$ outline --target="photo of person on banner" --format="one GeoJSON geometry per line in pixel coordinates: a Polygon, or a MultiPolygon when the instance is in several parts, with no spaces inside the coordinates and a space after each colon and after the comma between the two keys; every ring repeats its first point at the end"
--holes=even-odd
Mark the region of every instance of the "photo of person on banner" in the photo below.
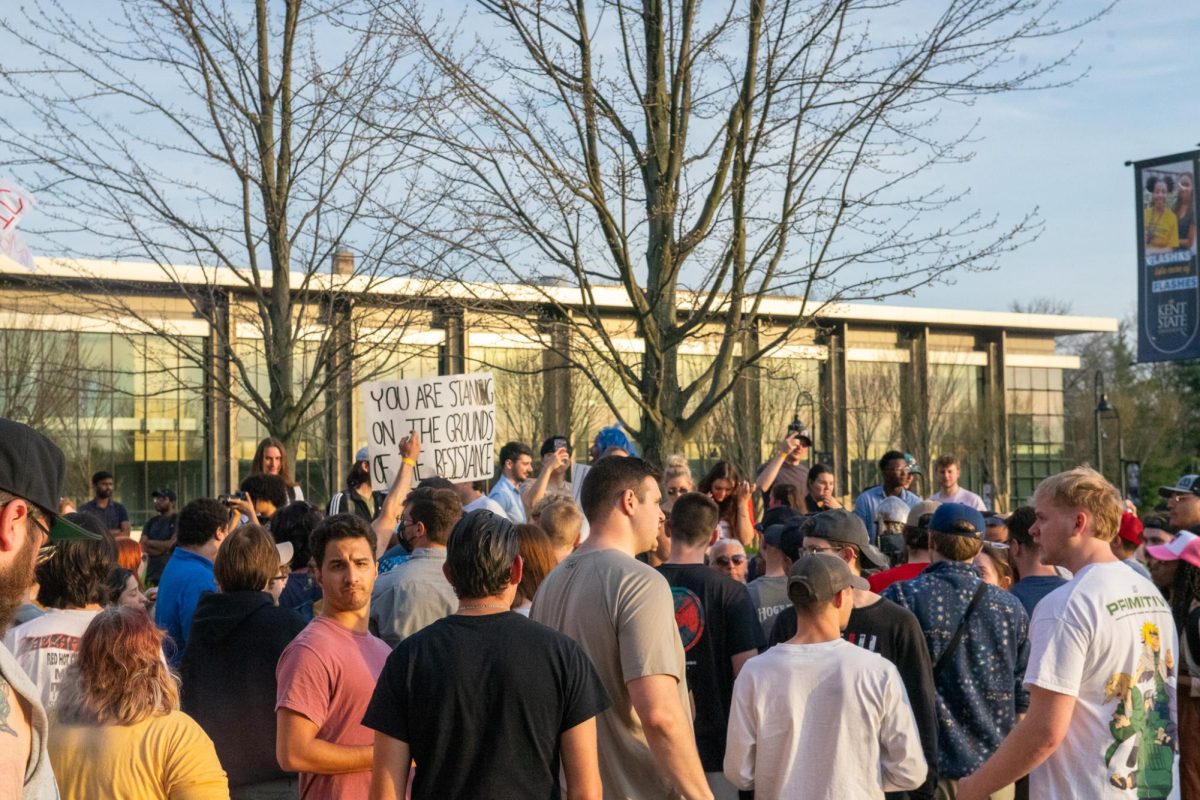
{"type": "Polygon", "coordinates": [[[1145,188],[1151,199],[1143,211],[1144,242],[1148,252],[1171,250],[1179,247],[1178,222],[1177,216],[1168,203],[1168,197],[1175,189],[1175,180],[1171,175],[1159,172],[1149,174],[1145,181],[1145,188]]]}
{"type": "Polygon", "coordinates": [[[1135,175],[1141,226],[1139,246],[1139,334],[1138,359],[1142,362],[1200,357],[1200,267],[1198,263],[1195,185],[1198,153],[1185,153],[1137,163],[1135,175]]]}

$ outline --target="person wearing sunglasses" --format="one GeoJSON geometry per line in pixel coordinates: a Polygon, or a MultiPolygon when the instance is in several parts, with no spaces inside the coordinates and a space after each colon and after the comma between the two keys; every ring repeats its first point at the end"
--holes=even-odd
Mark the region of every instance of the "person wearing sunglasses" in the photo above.
{"type": "MultiPolygon", "coordinates": [[[[65,480],[65,457],[55,444],[29,426],[0,417],[0,631],[6,630],[18,606],[26,599],[38,560],[48,560],[62,543],[73,540],[99,540],[95,534],[54,513],[58,507],[65,480]]],[[[0,708],[6,709],[2,719],[4,744],[0,749],[0,797],[57,797],[57,791],[47,748],[49,726],[40,691],[7,647],[0,645],[0,708]]]]}
{"type": "Polygon", "coordinates": [[[737,539],[719,539],[712,547],[709,554],[709,566],[737,582],[746,584],[749,561],[743,545],[737,539]]]}

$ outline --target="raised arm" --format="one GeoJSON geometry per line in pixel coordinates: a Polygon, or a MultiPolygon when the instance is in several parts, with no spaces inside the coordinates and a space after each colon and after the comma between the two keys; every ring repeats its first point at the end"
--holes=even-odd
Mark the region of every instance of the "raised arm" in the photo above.
{"type": "Polygon", "coordinates": [[[421,449],[419,433],[412,431],[399,442],[399,450],[403,459],[401,467],[380,509],[380,513],[371,524],[377,539],[377,558],[381,557],[388,547],[395,530],[406,499],[412,487],[414,471],[421,449]]]}
{"type": "Polygon", "coordinates": [[[792,432],[779,443],[775,454],[756,479],[756,485],[760,492],[766,495],[774,483],[782,466],[788,455],[800,445],[799,434],[792,432]]]}
{"type": "Polygon", "coordinates": [[[543,458],[541,469],[536,479],[530,484],[530,488],[522,493],[522,499],[525,509],[527,519],[532,517],[532,512],[537,503],[544,497],[551,478],[556,469],[567,466],[570,462],[570,455],[564,446],[551,453],[547,453],[543,458]]]}

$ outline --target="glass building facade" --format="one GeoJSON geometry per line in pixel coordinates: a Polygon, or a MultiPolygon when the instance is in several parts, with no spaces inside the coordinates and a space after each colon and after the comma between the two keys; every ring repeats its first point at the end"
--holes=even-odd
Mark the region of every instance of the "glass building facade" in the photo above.
{"type": "MultiPolygon", "coordinates": [[[[751,480],[758,464],[769,457],[795,415],[810,428],[815,444],[812,457],[833,462],[838,494],[847,499],[880,480],[876,462],[887,449],[910,451],[927,470],[920,493],[935,491],[932,462],[941,453],[955,453],[962,464],[962,484],[982,493],[986,484],[1001,511],[1027,498],[1040,479],[1065,467],[1063,373],[1078,363],[1055,352],[1056,335],[1116,328],[1114,320],[922,309],[918,326],[911,309],[850,309],[818,330],[806,330],[752,367],[683,448],[698,478],[719,457],[734,460],[751,480]]],[[[209,350],[211,333],[202,320],[173,309],[189,334],[168,338],[148,333],[117,333],[122,327],[74,323],[68,316],[13,313],[21,299],[11,283],[0,283],[0,343],[0,414],[42,428],[64,448],[69,465],[66,495],[78,503],[90,497],[90,474],[101,469],[115,473],[118,499],[128,507],[136,528],[152,514],[150,492],[159,485],[174,488],[181,503],[230,490],[248,473],[256,446],[268,431],[252,414],[206,389],[212,379],[195,361],[209,350]]],[[[525,441],[536,450],[546,436],[568,434],[581,461],[594,432],[621,417],[638,425],[638,405],[612,369],[598,366],[589,378],[577,368],[546,370],[563,352],[550,352],[539,338],[548,318],[535,306],[524,316],[507,306],[503,315],[459,314],[457,325],[448,324],[445,301],[387,347],[377,347],[350,366],[358,380],[397,379],[463,371],[492,370],[496,378],[497,448],[507,440],[525,441]]],[[[292,459],[293,473],[309,499],[322,504],[339,487],[351,453],[365,442],[361,388],[351,386],[316,397],[292,459]]],[[[257,392],[268,394],[262,345],[252,336],[238,335],[236,349],[257,392]]],[[[679,358],[681,381],[693,380],[711,365],[716,344],[711,340],[689,342],[679,358]]],[[[642,357],[641,343],[630,335],[630,319],[614,310],[611,336],[621,358],[636,368],[642,357]]],[[[297,387],[319,367],[303,338],[297,348],[297,387]]],[[[572,333],[562,340],[576,363],[594,359],[572,333]]],[[[161,293],[154,301],[164,307],[179,300],[161,293]]],[[[111,280],[113,292],[124,290],[120,280],[111,280]]]]}

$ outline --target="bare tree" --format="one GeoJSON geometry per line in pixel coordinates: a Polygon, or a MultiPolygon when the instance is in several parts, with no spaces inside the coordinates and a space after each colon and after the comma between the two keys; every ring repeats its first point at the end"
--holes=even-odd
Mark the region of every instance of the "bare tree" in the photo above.
{"type": "Polygon", "coordinates": [[[1051,19],[1055,4],[1038,0],[949,1],[940,7],[883,0],[825,0],[800,7],[788,2],[538,2],[477,0],[467,24],[451,26],[423,17],[423,6],[377,2],[397,31],[416,45],[429,70],[420,87],[435,86],[445,102],[420,128],[442,178],[424,231],[449,253],[439,266],[489,285],[518,285],[510,299],[547,305],[575,328],[571,351],[562,353],[590,379],[595,362],[619,376],[622,394],[634,399],[636,420],[609,403],[651,455],[671,452],[696,433],[748,370],[836,301],[883,299],[967,270],[983,269],[1037,232],[1030,216],[1005,227],[966,204],[966,192],[931,188],[938,167],[969,159],[970,133],[949,133],[937,116],[951,104],[1049,84],[1066,59],[1026,60],[1025,44],[1082,25],[1051,19]],[[603,312],[615,306],[627,309],[645,354],[635,366],[625,363],[603,312]],[[690,380],[681,371],[681,345],[707,344],[710,361],[690,380]],[[766,299],[780,294],[799,299],[799,312],[781,320],[766,299]],[[564,276],[577,291],[555,287],[564,276]]]}
{"type": "MultiPolygon", "coordinates": [[[[297,440],[327,391],[350,382],[349,361],[390,337],[365,334],[404,327],[409,312],[374,295],[380,281],[392,271],[415,269],[405,222],[412,210],[409,179],[420,169],[394,131],[407,126],[408,108],[382,107],[380,94],[405,76],[406,52],[378,30],[378,19],[367,4],[346,0],[254,0],[138,0],[69,10],[55,0],[37,0],[0,19],[0,44],[10,56],[0,69],[6,161],[40,200],[41,228],[32,216],[26,229],[34,241],[66,256],[137,260],[157,265],[156,288],[185,297],[218,339],[211,351],[152,315],[143,301],[111,296],[102,271],[75,266],[90,304],[141,331],[172,337],[190,362],[201,368],[209,390],[224,393],[272,433],[290,445],[297,440]],[[355,253],[332,277],[330,266],[344,247],[355,253]],[[228,333],[240,325],[254,330],[249,344],[228,333]],[[352,313],[356,303],[370,300],[369,319],[352,313]]],[[[376,377],[370,370],[353,373],[358,382],[376,377]]]]}
{"type": "Polygon", "coordinates": [[[856,494],[877,481],[878,472],[874,461],[900,439],[901,426],[899,416],[901,386],[900,365],[888,362],[854,362],[847,371],[847,407],[848,441],[852,486],[842,488],[848,494],[856,494]]]}

